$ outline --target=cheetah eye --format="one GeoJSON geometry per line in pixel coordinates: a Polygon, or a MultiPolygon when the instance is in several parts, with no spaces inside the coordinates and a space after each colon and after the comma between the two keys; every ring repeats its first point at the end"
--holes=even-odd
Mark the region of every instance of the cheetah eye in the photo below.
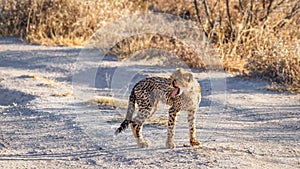
{"type": "Polygon", "coordinates": [[[187,73],[186,79],[189,83],[193,78],[193,75],[189,73],[188,75],[187,73]]]}

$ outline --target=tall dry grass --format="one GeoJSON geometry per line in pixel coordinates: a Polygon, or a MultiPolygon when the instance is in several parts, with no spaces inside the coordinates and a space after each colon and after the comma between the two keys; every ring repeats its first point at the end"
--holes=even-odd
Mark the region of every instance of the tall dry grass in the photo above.
{"type": "Polygon", "coordinates": [[[32,43],[47,45],[83,45],[84,43],[95,31],[119,18],[132,14],[138,7],[137,5],[127,0],[91,0],[87,1],[73,0],[4,0],[0,5],[1,12],[0,15],[0,35],[4,36],[15,35],[19,35],[32,43]]]}
{"type": "MultiPolygon", "coordinates": [[[[98,29],[116,20],[137,12],[161,12],[176,15],[196,23],[214,45],[215,49],[219,55],[223,65],[227,71],[233,71],[242,73],[249,76],[263,78],[271,81],[288,90],[300,92],[300,61],[300,1],[290,0],[189,0],[155,0],[151,1],[135,0],[91,0],[87,1],[73,0],[3,0],[0,6],[1,11],[0,16],[0,36],[18,35],[33,43],[48,45],[82,45],[98,29]]],[[[141,35],[141,37],[134,37],[123,40],[114,46],[111,51],[118,55],[125,57],[130,53],[141,49],[141,47],[161,48],[172,51],[176,55],[184,59],[190,66],[197,67],[210,66],[202,64],[201,60],[195,60],[195,55],[190,49],[179,42],[175,42],[170,38],[159,35],[141,35]]]]}
{"type": "Polygon", "coordinates": [[[288,0],[249,0],[225,0],[221,1],[217,0],[197,0],[189,1],[179,0],[173,1],[171,5],[167,0],[158,1],[153,8],[157,11],[172,13],[191,20],[198,22],[199,26],[214,44],[223,63],[224,68],[228,71],[237,71],[249,76],[264,78],[282,86],[291,91],[295,91],[300,92],[300,54],[299,50],[300,44],[300,1],[288,0]]]}

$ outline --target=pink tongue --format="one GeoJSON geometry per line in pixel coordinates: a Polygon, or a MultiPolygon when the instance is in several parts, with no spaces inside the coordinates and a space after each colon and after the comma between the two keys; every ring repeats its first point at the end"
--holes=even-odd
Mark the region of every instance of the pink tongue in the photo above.
{"type": "Polygon", "coordinates": [[[175,97],[178,92],[178,90],[180,89],[176,88],[172,91],[172,95],[171,93],[172,97],[175,97]]]}

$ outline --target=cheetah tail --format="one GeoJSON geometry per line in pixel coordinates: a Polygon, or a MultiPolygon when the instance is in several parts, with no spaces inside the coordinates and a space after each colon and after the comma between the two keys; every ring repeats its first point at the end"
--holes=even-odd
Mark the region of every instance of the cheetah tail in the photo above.
{"type": "Polygon", "coordinates": [[[135,110],[135,99],[136,101],[135,95],[133,89],[131,93],[132,94],[130,94],[128,107],[126,116],[125,120],[121,123],[120,127],[115,131],[115,135],[117,135],[123,131],[125,131],[128,126],[130,122],[131,124],[133,114],[135,110]]]}
{"type": "Polygon", "coordinates": [[[119,128],[115,131],[115,135],[117,135],[123,131],[127,130],[126,129],[126,127],[127,129],[130,122],[129,120],[124,120],[121,124],[119,128]]]}
{"type": "Polygon", "coordinates": [[[135,94],[133,89],[131,93],[132,94],[130,94],[128,106],[126,117],[126,118],[124,119],[129,120],[131,121],[133,116],[133,114],[135,110],[135,103],[136,99],[135,94]]]}

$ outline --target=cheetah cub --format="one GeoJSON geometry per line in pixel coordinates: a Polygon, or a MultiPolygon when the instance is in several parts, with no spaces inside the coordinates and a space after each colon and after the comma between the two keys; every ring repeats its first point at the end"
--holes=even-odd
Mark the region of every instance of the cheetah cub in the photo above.
{"type": "Polygon", "coordinates": [[[170,78],[156,77],[150,77],[140,81],[135,85],[131,92],[129,99],[129,103],[127,112],[125,120],[121,124],[119,128],[115,131],[115,135],[119,134],[127,128],[130,123],[133,135],[137,142],[139,148],[144,148],[149,146],[148,141],[143,138],[142,132],[142,128],[145,121],[147,119],[153,115],[157,109],[157,105],[159,101],[161,101],[170,106],[169,113],[168,127],[168,131],[166,145],[169,148],[175,148],[174,139],[174,134],[176,119],[177,116],[181,110],[187,111],[188,115],[187,119],[189,124],[190,142],[191,146],[196,146],[201,144],[196,138],[195,114],[201,99],[200,91],[201,89],[199,84],[194,78],[192,73],[180,68],[173,72],[170,78]],[[139,105],[137,114],[133,119],[133,114],[135,110],[135,104],[139,105]]]}

